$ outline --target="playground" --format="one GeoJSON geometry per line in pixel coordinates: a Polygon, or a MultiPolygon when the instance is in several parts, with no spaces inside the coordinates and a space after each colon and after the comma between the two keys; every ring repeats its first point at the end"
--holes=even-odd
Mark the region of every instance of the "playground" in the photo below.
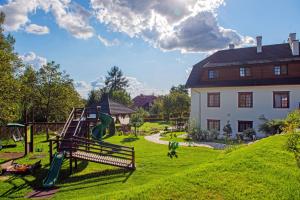
{"type": "MultiPolygon", "coordinates": [[[[222,152],[207,148],[195,147],[182,147],[178,152],[178,158],[172,159],[166,156],[168,150],[165,145],[161,145],[146,141],[142,136],[137,137],[133,136],[113,136],[104,138],[105,142],[112,144],[130,147],[134,147],[136,160],[135,160],[136,170],[100,164],[96,162],[90,162],[86,160],[79,160],[75,169],[75,160],[73,164],[74,168],[70,175],[70,164],[69,159],[64,159],[61,168],[58,179],[52,193],[46,195],[43,197],[58,199],[62,199],[71,198],[75,196],[85,198],[89,198],[96,197],[102,199],[112,197],[121,192],[150,183],[154,183],[159,180],[180,172],[187,169],[195,167],[202,163],[210,162],[216,159],[222,152]]],[[[49,161],[50,157],[48,152],[49,146],[49,142],[45,142],[46,134],[34,135],[35,146],[39,146],[44,151],[30,153],[25,157],[17,160],[18,163],[23,163],[32,164],[41,159],[42,168],[37,169],[34,173],[27,175],[3,175],[0,186],[0,195],[1,199],[5,199],[31,197],[31,198],[38,197],[42,190],[43,186],[43,182],[47,176],[51,167],[49,161]],[[39,192],[34,192],[36,190],[39,192]]],[[[17,143],[17,147],[5,149],[5,151],[15,150],[15,151],[24,149],[22,143],[17,143]]]]}

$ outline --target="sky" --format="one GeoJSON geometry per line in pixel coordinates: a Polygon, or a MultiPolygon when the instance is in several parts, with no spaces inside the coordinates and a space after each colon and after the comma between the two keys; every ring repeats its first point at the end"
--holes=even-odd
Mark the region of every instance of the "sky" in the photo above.
{"type": "Polygon", "coordinates": [[[6,19],[4,25],[5,32],[13,35],[16,39],[15,50],[24,61],[37,69],[49,61],[56,61],[74,80],[77,91],[85,98],[91,89],[102,87],[104,78],[111,67],[116,66],[120,67],[130,83],[128,90],[132,97],[141,94],[164,94],[168,92],[171,86],[185,83],[193,65],[217,50],[226,49],[230,43],[235,44],[236,48],[255,45],[255,37],[259,35],[263,36],[263,45],[281,43],[286,41],[289,33],[296,32],[299,37],[300,0],[163,0],[60,0],[0,0],[0,10],[6,14],[6,19]]]}

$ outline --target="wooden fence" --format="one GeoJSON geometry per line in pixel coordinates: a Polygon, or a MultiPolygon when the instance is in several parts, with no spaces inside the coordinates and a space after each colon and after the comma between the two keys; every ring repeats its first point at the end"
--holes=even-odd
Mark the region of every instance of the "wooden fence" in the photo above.
{"type": "MultiPolygon", "coordinates": [[[[48,128],[48,131],[59,132],[62,130],[65,123],[66,122],[35,122],[33,123],[29,123],[28,126],[34,125],[33,126],[33,131],[35,135],[37,134],[46,133],[48,128]]],[[[0,126],[0,139],[3,138],[7,138],[12,136],[12,131],[16,131],[16,130],[20,131],[20,132],[23,136],[24,134],[25,129],[21,127],[15,127],[17,128],[2,126],[0,126]]]]}

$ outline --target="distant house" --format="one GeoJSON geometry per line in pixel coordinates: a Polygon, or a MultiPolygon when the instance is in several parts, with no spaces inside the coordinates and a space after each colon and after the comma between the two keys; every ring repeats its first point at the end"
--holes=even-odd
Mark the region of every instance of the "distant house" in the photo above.
{"type": "Polygon", "coordinates": [[[194,65],[186,84],[187,87],[191,88],[191,119],[194,120],[197,126],[202,129],[215,129],[221,132],[224,126],[229,120],[234,134],[239,133],[249,128],[254,128],[257,132],[259,126],[262,122],[258,119],[262,115],[268,119],[283,118],[292,110],[299,108],[300,100],[300,69],[299,40],[296,40],[296,33],[289,34],[288,43],[269,45],[262,46],[262,36],[257,36],[257,46],[235,49],[233,45],[229,45],[229,49],[218,51],[198,63],[194,65]]]}
{"type": "Polygon", "coordinates": [[[135,109],[136,108],[142,108],[148,111],[149,111],[154,102],[154,101],[157,97],[153,95],[146,95],[140,94],[142,95],[136,96],[133,100],[135,109]]]}

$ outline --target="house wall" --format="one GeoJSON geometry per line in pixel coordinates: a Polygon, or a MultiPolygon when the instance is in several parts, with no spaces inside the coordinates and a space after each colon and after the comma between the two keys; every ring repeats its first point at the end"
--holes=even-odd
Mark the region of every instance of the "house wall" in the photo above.
{"type": "MultiPolygon", "coordinates": [[[[224,126],[229,119],[234,135],[238,132],[238,120],[249,121],[253,121],[253,127],[258,133],[258,127],[261,122],[258,118],[263,114],[268,119],[276,119],[285,118],[288,113],[295,109],[299,108],[300,96],[300,85],[276,85],[272,86],[263,86],[241,87],[224,87],[202,88],[193,88],[191,91],[191,120],[195,120],[197,126],[202,129],[207,129],[207,119],[215,119],[220,121],[221,133],[224,126]],[[290,91],[290,98],[289,100],[290,108],[273,108],[273,91],[290,91]],[[238,92],[253,92],[253,108],[238,108],[238,92]],[[207,92],[220,92],[220,108],[207,107],[207,92]]],[[[258,137],[262,137],[264,134],[257,133],[258,137]]]]}

